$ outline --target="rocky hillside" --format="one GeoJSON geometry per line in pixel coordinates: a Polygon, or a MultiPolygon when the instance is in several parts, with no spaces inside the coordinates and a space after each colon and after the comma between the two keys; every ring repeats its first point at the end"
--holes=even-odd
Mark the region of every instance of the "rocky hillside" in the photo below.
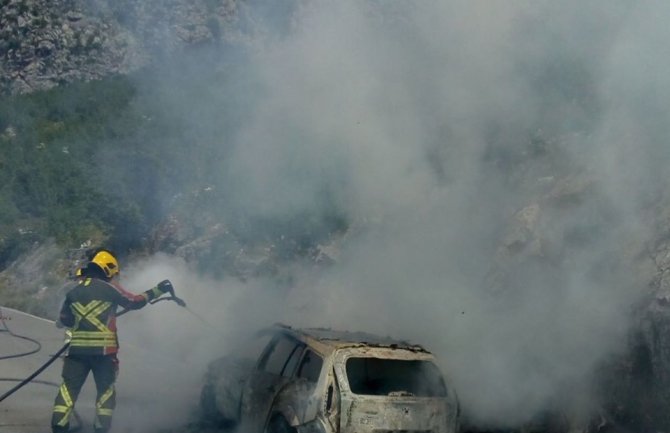
{"type": "MultiPolygon", "coordinates": [[[[511,6],[480,23],[485,7],[460,17],[458,8],[423,12],[415,27],[409,2],[398,2],[399,17],[379,6],[387,2],[362,2],[370,9],[360,13],[351,2],[300,2],[307,24],[291,33],[291,10],[276,14],[268,31],[282,34],[260,50],[229,49],[242,5],[234,0],[0,0],[0,303],[51,318],[62,297],[61,284],[86,246],[103,244],[121,252],[124,263],[159,253],[180,257],[200,275],[310,292],[313,275],[335,274],[333,287],[361,285],[376,305],[332,291],[335,301],[346,298],[366,315],[379,304],[435,304],[442,316],[479,317],[463,346],[485,346],[471,335],[494,337],[487,343],[503,352],[518,347],[523,356],[508,361],[552,398],[527,407],[547,406],[534,423],[481,426],[500,432],[670,432],[670,204],[666,121],[657,114],[666,112],[649,77],[637,81],[616,74],[634,53],[649,53],[630,43],[611,49],[628,14],[606,17],[598,10],[573,9],[578,23],[544,32],[556,10],[521,11],[502,27],[511,6]],[[513,323],[512,334],[489,332],[491,318],[452,306],[474,298],[486,313],[533,317],[513,323]],[[577,30],[600,36],[591,47],[577,30]],[[598,396],[595,406],[581,404],[586,393],[598,396]]],[[[450,317],[434,327],[447,339],[450,317]]],[[[487,352],[480,347],[473,350],[468,368],[487,352]]],[[[646,23],[627,34],[633,41],[646,27],[646,23]]],[[[393,325],[397,319],[391,312],[383,318],[393,325]]],[[[524,416],[499,417],[516,423],[524,416]]],[[[504,401],[486,407],[495,413],[504,401]]]]}
{"type": "MultiPolygon", "coordinates": [[[[509,221],[498,245],[493,266],[487,276],[488,286],[502,299],[516,298],[517,283],[536,270],[543,284],[555,291],[561,290],[561,284],[569,284],[564,277],[575,274],[588,259],[582,255],[614,229],[617,239],[605,261],[595,263],[592,272],[600,278],[610,278],[613,286],[623,281],[631,293],[637,293],[636,301],[621,313],[621,322],[631,324],[626,344],[599,366],[591,389],[599,396],[600,406],[591,409],[586,417],[565,412],[544,414],[525,426],[523,431],[551,432],[635,432],[666,431],[670,426],[670,417],[667,409],[670,405],[670,300],[670,262],[669,224],[670,200],[667,194],[653,197],[644,210],[646,229],[629,231],[617,229],[619,223],[610,219],[597,180],[586,174],[576,172],[564,177],[538,180],[544,185],[534,199],[518,210],[509,221]]],[[[567,398],[579,401],[579,397],[568,389],[567,398]]]]}
{"type": "Polygon", "coordinates": [[[236,5],[234,0],[199,0],[195,1],[175,0],[162,1],[126,0],[68,0],[60,1],[38,0],[1,0],[0,8],[0,92],[13,94],[51,88],[56,85],[79,80],[91,80],[117,73],[126,73],[145,65],[157,56],[173,53],[188,45],[220,41],[224,36],[226,25],[234,17],[236,5]]]}

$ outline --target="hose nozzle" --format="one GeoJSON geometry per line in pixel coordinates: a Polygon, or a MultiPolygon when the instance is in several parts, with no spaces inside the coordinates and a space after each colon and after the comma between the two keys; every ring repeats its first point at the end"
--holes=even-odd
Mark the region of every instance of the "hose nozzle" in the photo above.
{"type": "Polygon", "coordinates": [[[177,297],[173,295],[172,298],[178,305],[182,307],[186,307],[186,303],[182,299],[177,297]]]}

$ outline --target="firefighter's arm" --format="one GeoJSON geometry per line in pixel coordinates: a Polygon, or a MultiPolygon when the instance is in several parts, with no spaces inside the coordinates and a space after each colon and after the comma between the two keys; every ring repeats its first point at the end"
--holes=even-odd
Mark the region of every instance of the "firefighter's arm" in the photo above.
{"type": "Polygon", "coordinates": [[[164,280],[154,287],[138,295],[133,294],[127,291],[117,284],[111,285],[116,289],[118,296],[117,302],[120,306],[126,309],[139,309],[145,306],[149,302],[159,297],[165,293],[171,291],[172,286],[169,280],[164,280]]]}
{"type": "Polygon", "coordinates": [[[168,292],[172,293],[174,289],[170,281],[168,280],[163,280],[154,287],[144,292],[140,295],[146,298],[148,302],[159,297],[168,292]]]}

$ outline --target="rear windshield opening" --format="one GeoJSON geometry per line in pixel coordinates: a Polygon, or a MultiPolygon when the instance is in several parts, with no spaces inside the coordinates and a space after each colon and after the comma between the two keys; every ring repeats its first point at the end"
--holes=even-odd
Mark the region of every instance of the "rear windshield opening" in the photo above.
{"type": "Polygon", "coordinates": [[[346,371],[350,387],[353,393],[364,395],[387,395],[406,396],[439,397],[446,396],[446,388],[438,367],[430,361],[385,359],[375,358],[349,358],[346,364],[346,371]]]}

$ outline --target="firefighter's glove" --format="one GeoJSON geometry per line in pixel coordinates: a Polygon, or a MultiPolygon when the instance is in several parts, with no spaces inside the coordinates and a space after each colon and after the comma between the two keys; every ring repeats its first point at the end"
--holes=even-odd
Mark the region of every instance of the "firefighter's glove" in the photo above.
{"type": "Polygon", "coordinates": [[[163,293],[174,293],[174,288],[172,284],[169,280],[164,280],[157,284],[157,289],[163,293]]]}

